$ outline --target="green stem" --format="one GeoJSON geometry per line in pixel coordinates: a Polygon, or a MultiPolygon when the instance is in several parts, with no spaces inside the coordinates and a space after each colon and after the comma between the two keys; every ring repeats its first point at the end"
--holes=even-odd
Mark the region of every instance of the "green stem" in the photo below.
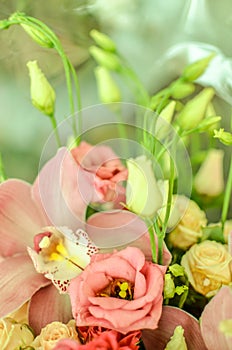
{"type": "Polygon", "coordinates": [[[174,163],[170,155],[170,170],[169,187],[168,192],[167,205],[166,209],[165,218],[162,227],[162,234],[164,238],[166,233],[167,230],[168,222],[170,215],[172,202],[173,190],[174,186],[175,172],[174,163]]]}
{"type": "Polygon", "coordinates": [[[230,164],[229,173],[228,175],[226,187],[224,197],[222,211],[221,217],[222,231],[224,230],[225,220],[226,222],[229,207],[231,195],[232,189],[232,157],[231,155],[230,164]]]}
{"type": "Polygon", "coordinates": [[[158,264],[162,265],[163,263],[163,243],[164,237],[161,231],[158,223],[157,220],[154,223],[155,232],[156,232],[158,240],[158,264]]]}
{"type": "Polygon", "coordinates": [[[0,183],[4,182],[7,178],[5,174],[4,168],[2,160],[2,157],[0,153],[0,183]]]}
{"type": "Polygon", "coordinates": [[[60,137],[58,131],[56,119],[55,118],[53,113],[49,118],[50,118],[52,125],[52,126],[55,136],[58,147],[61,147],[61,142],[60,137]]]}
{"type": "Polygon", "coordinates": [[[157,263],[157,253],[156,248],[155,235],[154,228],[153,224],[151,220],[147,220],[148,231],[149,233],[151,247],[152,257],[152,261],[155,263],[157,263]]]}

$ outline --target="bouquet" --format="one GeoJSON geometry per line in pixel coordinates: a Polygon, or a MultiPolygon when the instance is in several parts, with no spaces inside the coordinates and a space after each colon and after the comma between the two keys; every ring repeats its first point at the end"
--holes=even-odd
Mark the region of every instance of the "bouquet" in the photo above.
{"type": "Polygon", "coordinates": [[[21,13],[15,13],[0,22],[0,28],[4,30],[19,24],[32,39],[41,46],[57,52],[64,66],[71,115],[58,125],[55,115],[56,93],[36,61],[28,61],[32,104],[50,119],[53,130],[42,152],[40,170],[33,184],[17,179],[6,179],[3,161],[0,165],[0,260],[0,342],[2,350],[51,349],[57,350],[124,349],[211,350],[232,348],[232,222],[230,216],[232,181],[231,130],[223,128],[224,120],[215,110],[214,101],[216,90],[211,86],[201,86],[199,81],[217,56],[214,52],[185,67],[179,77],[155,93],[148,92],[134,71],[118,50],[111,38],[94,29],[89,33],[94,43],[88,50],[97,64],[94,71],[101,105],[86,109],[82,109],[78,76],[55,33],[45,23],[21,13]],[[123,102],[121,83],[132,91],[134,102],[123,102]],[[210,208],[217,208],[217,215],[210,215],[210,208]]]}

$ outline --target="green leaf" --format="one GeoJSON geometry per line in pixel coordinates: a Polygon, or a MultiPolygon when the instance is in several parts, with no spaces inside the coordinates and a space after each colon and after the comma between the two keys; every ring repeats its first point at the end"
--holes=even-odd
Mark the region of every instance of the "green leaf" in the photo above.
{"type": "Polygon", "coordinates": [[[224,244],[225,242],[223,234],[222,228],[220,225],[216,224],[217,225],[212,225],[204,227],[202,230],[203,234],[201,240],[201,241],[208,240],[213,240],[224,244]]]}
{"type": "Polygon", "coordinates": [[[181,265],[177,264],[174,264],[169,266],[169,270],[173,275],[175,277],[184,276],[184,269],[181,265]]]}

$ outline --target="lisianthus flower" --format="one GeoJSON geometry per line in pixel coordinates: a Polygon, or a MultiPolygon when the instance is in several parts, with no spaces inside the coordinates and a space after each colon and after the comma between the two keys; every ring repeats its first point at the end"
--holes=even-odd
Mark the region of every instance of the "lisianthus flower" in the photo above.
{"type": "Polygon", "coordinates": [[[105,330],[97,336],[90,341],[85,344],[81,345],[74,341],[68,340],[62,340],[55,346],[54,350],[93,350],[97,349],[108,350],[108,349],[115,350],[125,350],[123,349],[132,350],[139,350],[139,343],[141,335],[140,331],[131,332],[128,334],[124,335],[114,330],[105,330]]]}
{"type": "Polygon", "coordinates": [[[120,202],[125,202],[125,189],[120,182],[127,180],[128,171],[123,165],[118,157],[111,148],[103,145],[97,146],[92,146],[86,142],[82,141],[80,145],[72,149],[71,152],[72,155],[78,164],[84,169],[94,176],[94,184],[96,193],[96,197],[93,201],[100,202],[113,202],[115,208],[120,207],[120,202]]]}
{"type": "MultiPolygon", "coordinates": [[[[35,261],[35,265],[41,273],[47,266],[47,277],[57,279],[68,278],[62,274],[61,268],[67,259],[66,252],[68,257],[76,251],[76,257],[82,255],[79,242],[80,236],[76,236],[76,230],[84,226],[87,203],[91,201],[91,183],[87,173],[80,167],[76,163],[66,148],[61,148],[55,157],[50,160],[43,168],[32,186],[20,180],[8,180],[0,185],[0,254],[5,258],[0,264],[0,282],[1,286],[0,295],[1,305],[0,318],[17,309],[30,299],[29,312],[29,320],[36,332],[44,325],[58,318],[65,323],[71,318],[70,305],[68,296],[61,296],[49,280],[42,275],[37,273],[27,252],[28,247],[35,261]],[[69,251],[71,244],[67,237],[63,236],[62,226],[68,227],[68,234],[73,233],[73,251],[69,251]],[[82,184],[82,194],[86,194],[84,198],[79,194],[79,180],[82,184]],[[37,234],[41,236],[34,246],[34,238],[37,234]],[[32,252],[33,246],[35,249],[34,256],[32,252]],[[41,258],[45,265],[41,266],[41,258]],[[57,236],[52,242],[53,236],[57,236]],[[37,251],[38,247],[42,250],[37,251]]],[[[89,263],[89,257],[91,246],[82,246],[86,258],[85,264],[89,263]]],[[[76,274],[80,273],[80,269],[76,268],[76,274]]],[[[56,280],[58,286],[60,280],[56,280]]]]}
{"type": "Polygon", "coordinates": [[[109,254],[96,254],[91,257],[91,262],[80,275],[70,281],[70,285],[68,289],[71,301],[73,316],[76,321],[77,326],[83,326],[85,325],[94,326],[98,325],[107,328],[113,329],[124,334],[128,332],[145,328],[156,329],[161,313],[163,297],[162,297],[164,278],[166,267],[162,266],[146,261],[143,253],[140,249],[133,247],[127,247],[126,249],[109,254]]]}

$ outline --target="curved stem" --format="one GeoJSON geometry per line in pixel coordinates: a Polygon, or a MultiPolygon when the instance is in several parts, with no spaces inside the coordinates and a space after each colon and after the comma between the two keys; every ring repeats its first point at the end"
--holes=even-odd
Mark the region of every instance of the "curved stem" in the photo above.
{"type": "Polygon", "coordinates": [[[61,142],[60,137],[58,131],[56,120],[54,116],[54,115],[53,113],[50,117],[51,123],[52,123],[52,127],[54,131],[55,136],[58,147],[61,147],[61,142]]]}

